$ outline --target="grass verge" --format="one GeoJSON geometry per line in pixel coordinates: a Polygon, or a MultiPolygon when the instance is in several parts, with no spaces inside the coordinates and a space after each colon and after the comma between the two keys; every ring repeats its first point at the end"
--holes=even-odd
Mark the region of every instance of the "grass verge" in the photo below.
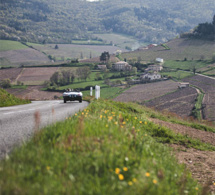
{"type": "MultiPolygon", "coordinates": [[[[123,194],[127,195],[134,194],[164,194],[200,194],[202,189],[187,171],[183,165],[177,163],[176,159],[172,156],[170,148],[160,143],[164,143],[168,142],[175,143],[177,135],[162,127],[160,128],[153,123],[147,120],[147,113],[139,105],[116,102],[101,99],[96,101],[92,101],[88,108],[71,117],[67,118],[64,122],[59,122],[40,131],[37,131],[31,141],[14,151],[8,159],[3,160],[0,164],[0,194],[7,194],[98,194],[123,194]]],[[[210,146],[199,143],[206,151],[210,148],[214,151],[215,149],[210,146]]],[[[186,138],[181,138],[181,140],[186,140],[186,138]]]]}
{"type": "Polygon", "coordinates": [[[10,94],[4,90],[0,88],[0,107],[4,107],[9,106],[17,105],[30,103],[30,100],[26,100],[18,98],[11,94],[10,94]]]}

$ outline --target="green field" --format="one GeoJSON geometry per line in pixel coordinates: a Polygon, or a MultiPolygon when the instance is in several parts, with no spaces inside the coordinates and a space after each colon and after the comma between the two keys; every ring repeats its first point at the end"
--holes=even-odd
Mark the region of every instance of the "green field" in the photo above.
{"type": "Polygon", "coordinates": [[[193,71],[193,68],[196,68],[197,73],[200,68],[201,71],[201,68],[205,67],[212,63],[211,61],[203,61],[195,60],[183,61],[185,60],[180,61],[168,60],[170,61],[165,61],[164,65],[162,66],[172,69],[177,69],[193,71]]]}
{"type": "Polygon", "coordinates": [[[92,101],[87,109],[83,110],[71,117],[65,118],[65,121],[54,124],[39,131],[35,131],[35,135],[30,141],[25,143],[22,147],[18,148],[11,153],[10,157],[0,162],[0,194],[20,194],[24,195],[31,194],[78,194],[82,195],[89,194],[108,194],[119,195],[144,194],[148,195],[157,194],[190,194],[194,195],[203,194],[202,188],[183,165],[178,163],[167,143],[183,145],[200,149],[206,151],[215,151],[215,147],[176,133],[164,127],[159,126],[148,120],[149,113],[142,107],[136,104],[128,104],[99,99],[101,100],[92,101]]]}
{"type": "Polygon", "coordinates": [[[187,77],[193,76],[193,73],[191,72],[177,71],[174,71],[170,72],[160,72],[161,75],[167,77],[172,77],[176,79],[180,80],[187,77]]]}
{"type": "Polygon", "coordinates": [[[2,51],[17,50],[23,49],[27,49],[28,47],[19,42],[15,41],[4,40],[0,40],[0,52],[2,51]]]}

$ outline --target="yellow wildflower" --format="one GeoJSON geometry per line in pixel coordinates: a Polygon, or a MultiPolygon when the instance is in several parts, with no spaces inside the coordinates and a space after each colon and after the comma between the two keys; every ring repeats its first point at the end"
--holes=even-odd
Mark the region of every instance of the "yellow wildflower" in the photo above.
{"type": "Polygon", "coordinates": [[[108,119],[110,121],[114,118],[111,116],[109,116],[108,119]]]}
{"type": "Polygon", "coordinates": [[[125,120],[124,122],[123,120],[123,124],[126,124],[125,120]]]}
{"type": "Polygon", "coordinates": [[[147,134],[144,135],[147,136],[147,134]]]}
{"type": "Polygon", "coordinates": [[[108,125],[105,126],[108,127],[108,125]]]}
{"type": "Polygon", "coordinates": [[[129,186],[133,185],[132,181],[130,181],[129,180],[128,185],[131,185],[129,186]]]}
{"type": "Polygon", "coordinates": [[[146,172],[145,176],[148,177],[150,176],[150,173],[146,172]]]}
{"type": "Polygon", "coordinates": [[[198,192],[199,188],[198,187],[195,188],[198,192]]]}
{"type": "Polygon", "coordinates": [[[124,180],[124,176],[121,174],[118,175],[119,179],[120,180],[124,180]]]}
{"type": "Polygon", "coordinates": [[[153,179],[153,183],[156,184],[157,184],[157,180],[153,179]]]}
{"type": "Polygon", "coordinates": [[[134,117],[136,121],[137,118],[138,117],[134,117]]]}
{"type": "Polygon", "coordinates": [[[114,115],[116,113],[114,112],[110,112],[114,115]]]}
{"type": "Polygon", "coordinates": [[[100,116],[101,120],[103,116],[101,114],[100,116]]]}
{"type": "Polygon", "coordinates": [[[118,168],[116,168],[115,171],[116,174],[119,174],[120,173],[120,169],[118,168]]]}
{"type": "Polygon", "coordinates": [[[115,122],[116,126],[118,123],[119,122],[115,122]]]}
{"type": "Polygon", "coordinates": [[[127,167],[123,167],[123,171],[128,171],[128,168],[127,167]]]}
{"type": "Polygon", "coordinates": [[[82,112],[82,115],[84,115],[84,112],[82,112]]]}
{"type": "Polygon", "coordinates": [[[142,121],[139,121],[140,124],[142,124],[142,121]]]}
{"type": "Polygon", "coordinates": [[[132,180],[134,183],[138,181],[136,180],[138,179],[134,178],[132,180]]]}
{"type": "Polygon", "coordinates": [[[147,122],[145,120],[144,124],[147,125],[147,122]]]}
{"type": "Polygon", "coordinates": [[[45,168],[49,171],[50,170],[50,166],[48,166],[45,168]]]}
{"type": "Polygon", "coordinates": [[[77,113],[75,113],[75,116],[77,116],[77,113]]]}

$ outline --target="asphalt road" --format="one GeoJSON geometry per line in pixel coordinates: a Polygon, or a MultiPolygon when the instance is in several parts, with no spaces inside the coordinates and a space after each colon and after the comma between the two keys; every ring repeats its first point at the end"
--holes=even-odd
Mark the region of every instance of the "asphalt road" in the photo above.
{"type": "Polygon", "coordinates": [[[49,124],[54,123],[58,121],[65,120],[65,118],[74,114],[80,110],[82,110],[88,106],[88,102],[84,102],[80,103],[78,101],[63,103],[63,100],[54,100],[52,101],[34,101],[30,104],[0,108],[0,159],[2,159],[15,147],[21,144],[32,136],[35,130],[36,129],[41,128],[49,124]],[[39,128],[38,126],[39,123],[39,128]]]}

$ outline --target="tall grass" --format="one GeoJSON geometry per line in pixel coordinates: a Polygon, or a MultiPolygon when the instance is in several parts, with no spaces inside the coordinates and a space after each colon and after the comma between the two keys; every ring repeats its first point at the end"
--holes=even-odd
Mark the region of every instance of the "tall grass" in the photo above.
{"type": "Polygon", "coordinates": [[[127,195],[134,194],[200,194],[202,189],[191,176],[184,166],[178,163],[167,146],[161,144],[162,140],[156,138],[167,137],[173,143],[176,136],[163,127],[160,128],[153,123],[148,121],[146,113],[137,106],[116,102],[101,100],[91,102],[88,108],[78,113],[71,117],[66,118],[64,122],[59,122],[40,131],[37,131],[31,141],[22,146],[12,153],[9,159],[5,160],[0,163],[0,194],[80,194],[123,194],[127,195]]]}
{"type": "Polygon", "coordinates": [[[9,106],[17,105],[30,103],[30,100],[26,100],[18,98],[11,94],[10,94],[4,90],[5,89],[0,88],[0,107],[4,107],[9,106]]]}

